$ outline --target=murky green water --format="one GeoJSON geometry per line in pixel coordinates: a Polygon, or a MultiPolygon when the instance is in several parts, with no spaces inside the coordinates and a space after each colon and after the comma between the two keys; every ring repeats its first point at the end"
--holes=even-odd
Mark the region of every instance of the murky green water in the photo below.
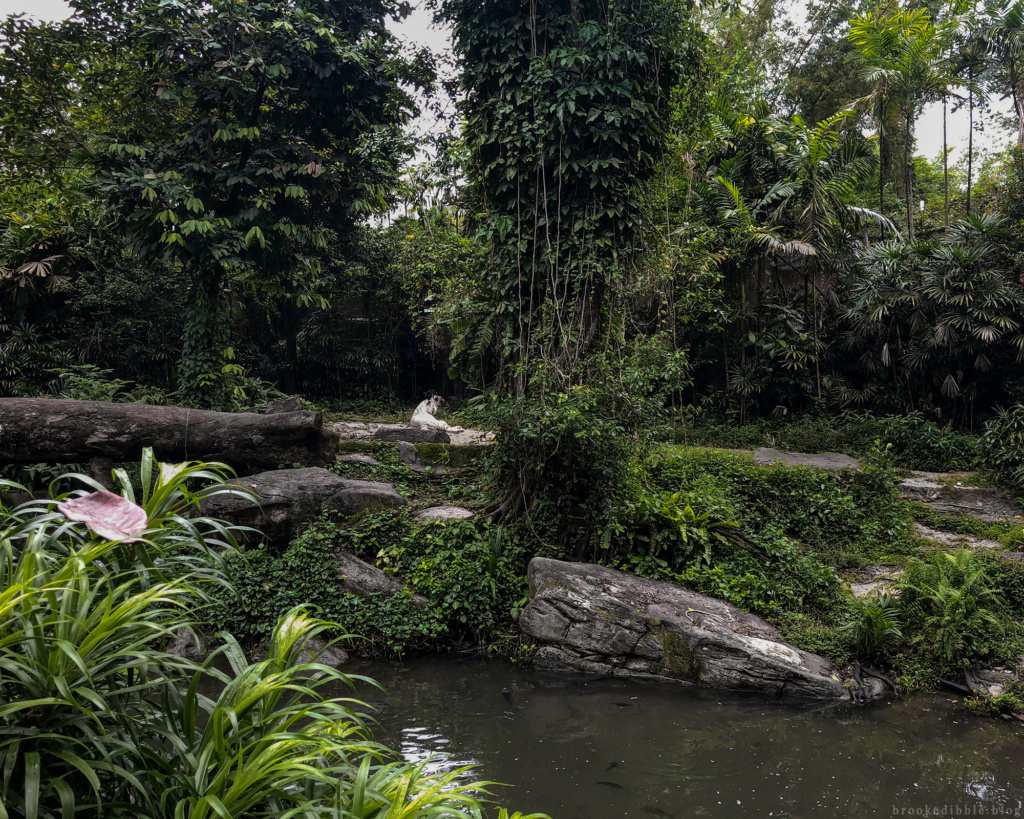
{"type": "Polygon", "coordinates": [[[971,718],[948,703],[953,697],[920,697],[907,702],[816,709],[690,688],[538,674],[498,662],[425,659],[403,666],[355,663],[349,670],[377,678],[388,690],[387,698],[361,687],[360,696],[378,708],[376,738],[398,749],[411,761],[435,754],[443,767],[475,763],[480,777],[511,784],[499,794],[502,802],[518,810],[546,812],[556,819],[630,817],[695,817],[1024,816],[1024,722],[971,718]],[[511,704],[502,695],[503,687],[511,691],[511,704]]]}

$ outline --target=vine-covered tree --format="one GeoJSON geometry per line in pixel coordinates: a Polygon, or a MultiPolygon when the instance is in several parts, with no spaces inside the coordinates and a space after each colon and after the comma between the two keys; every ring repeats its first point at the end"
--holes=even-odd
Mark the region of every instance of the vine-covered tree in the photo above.
{"type": "Polygon", "coordinates": [[[477,322],[462,324],[455,351],[474,354],[478,363],[487,347],[496,345],[502,365],[519,365],[511,376],[520,395],[526,388],[525,366],[534,352],[561,361],[560,370],[571,374],[602,330],[609,330],[610,290],[617,276],[627,275],[642,239],[644,186],[652,177],[661,155],[672,93],[684,61],[696,58],[684,52],[688,28],[676,4],[668,2],[569,0],[547,3],[491,2],[448,0],[442,4],[442,16],[453,24],[456,50],[461,61],[462,111],[472,173],[483,209],[483,229],[492,253],[488,280],[490,308],[481,309],[477,322]]]}

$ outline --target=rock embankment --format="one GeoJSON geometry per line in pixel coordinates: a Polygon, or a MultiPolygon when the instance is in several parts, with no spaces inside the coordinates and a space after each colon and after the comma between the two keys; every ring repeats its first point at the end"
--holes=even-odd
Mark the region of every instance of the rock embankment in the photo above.
{"type": "Polygon", "coordinates": [[[468,429],[457,431],[430,430],[413,427],[409,424],[400,424],[370,421],[336,421],[324,426],[343,441],[388,441],[392,442],[405,441],[412,443],[440,443],[456,445],[488,445],[494,442],[494,433],[487,431],[468,429]]]}
{"type": "Polygon", "coordinates": [[[764,466],[780,463],[792,466],[806,466],[826,470],[839,470],[848,469],[859,470],[861,466],[859,460],[839,453],[831,453],[811,454],[784,452],[763,446],[752,453],[752,458],[756,464],[764,466]]]}
{"type": "Polygon", "coordinates": [[[1000,488],[965,485],[961,482],[951,481],[951,477],[941,473],[916,472],[913,476],[902,481],[899,489],[901,499],[923,503],[939,514],[965,514],[989,523],[1004,519],[1013,519],[1024,514],[1024,509],[1006,492],[1000,488]]]}
{"type": "MultiPolygon", "coordinates": [[[[520,617],[520,626],[527,635],[544,644],[536,654],[536,666],[543,670],[572,671],[622,677],[648,678],[739,691],[754,691],[795,698],[838,701],[850,698],[849,690],[830,661],[781,642],[777,630],[762,619],[716,599],[705,597],[670,583],[641,578],[600,566],[534,558],[529,565],[530,602],[520,617]]],[[[880,697],[883,688],[872,684],[858,699],[880,697]]]]}
{"type": "Polygon", "coordinates": [[[202,514],[258,530],[271,546],[285,546],[323,511],[328,510],[349,514],[404,506],[405,501],[390,484],[346,479],[322,468],[276,470],[239,479],[230,483],[243,491],[232,493],[219,492],[202,499],[202,514]]]}

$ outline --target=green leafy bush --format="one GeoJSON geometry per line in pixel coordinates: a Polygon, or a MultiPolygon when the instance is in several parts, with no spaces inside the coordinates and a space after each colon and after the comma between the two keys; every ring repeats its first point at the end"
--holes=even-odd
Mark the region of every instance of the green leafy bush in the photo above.
{"type": "Polygon", "coordinates": [[[802,418],[787,422],[764,420],[754,424],[738,425],[733,423],[708,421],[677,428],[676,439],[689,445],[747,449],[766,447],[806,453],[840,452],[856,457],[863,457],[870,454],[878,441],[891,445],[892,465],[901,468],[935,471],[951,471],[972,469],[977,461],[977,437],[954,430],[929,420],[920,411],[897,416],[875,416],[864,413],[845,413],[830,417],[802,418]]]}
{"type": "Polygon", "coordinates": [[[951,553],[936,551],[927,560],[911,562],[900,582],[900,606],[909,627],[916,631],[916,639],[925,652],[934,654],[949,667],[967,667],[973,662],[1002,654],[997,644],[1005,634],[1005,624],[998,615],[1003,607],[1003,600],[993,586],[985,564],[968,549],[951,553]]]}
{"type": "Polygon", "coordinates": [[[730,521],[713,519],[709,511],[696,512],[681,492],[648,492],[640,491],[637,497],[628,499],[616,513],[613,521],[605,530],[601,538],[602,560],[613,560],[618,556],[630,555],[662,558],[665,563],[679,570],[689,563],[710,565],[712,558],[711,547],[716,541],[724,544],[743,540],[736,524],[730,521]]]}
{"type": "Polygon", "coordinates": [[[998,479],[1019,488],[1024,488],[1024,405],[1018,404],[1008,409],[998,409],[996,416],[985,423],[981,444],[987,466],[995,473],[998,479]]]}
{"type": "Polygon", "coordinates": [[[852,615],[843,626],[851,635],[859,655],[868,659],[876,660],[886,651],[897,645],[903,638],[898,600],[890,595],[881,594],[877,596],[853,600],[852,615]]]}
{"type": "Polygon", "coordinates": [[[848,471],[835,472],[778,464],[766,467],[755,465],[746,455],[680,447],[666,447],[653,453],[646,463],[651,482],[665,491],[695,491],[693,487],[703,487],[702,496],[715,505],[711,510],[721,518],[739,523],[744,532],[752,537],[772,528],[820,553],[828,553],[836,563],[910,550],[910,516],[896,493],[898,478],[891,469],[869,466],[859,472],[848,471]],[[710,497],[705,490],[714,483],[715,489],[710,497]]]}
{"type": "Polygon", "coordinates": [[[256,548],[228,560],[227,569],[235,594],[222,594],[209,619],[247,642],[265,638],[280,615],[295,605],[315,604],[321,614],[362,639],[362,653],[392,653],[486,643],[513,629],[517,606],[526,594],[525,569],[528,559],[520,537],[507,528],[474,521],[414,523],[407,514],[387,512],[365,517],[347,527],[324,519],[299,536],[280,558],[256,548]],[[344,548],[404,580],[408,591],[391,596],[378,595],[358,596],[339,588],[336,554],[344,548]],[[426,604],[413,599],[413,593],[425,596],[426,604]]]}
{"type": "Polygon", "coordinates": [[[557,362],[540,363],[520,378],[526,387],[518,397],[501,398],[495,393],[485,395],[482,407],[463,415],[488,420],[498,437],[485,466],[500,491],[500,502],[491,515],[496,520],[529,518],[539,532],[550,526],[560,545],[573,544],[576,558],[595,547],[601,534],[630,495],[630,464],[645,445],[667,433],[667,402],[689,382],[689,365],[684,351],[676,349],[666,333],[634,339],[613,352],[595,353],[579,363],[577,372],[564,373],[557,362]]]}

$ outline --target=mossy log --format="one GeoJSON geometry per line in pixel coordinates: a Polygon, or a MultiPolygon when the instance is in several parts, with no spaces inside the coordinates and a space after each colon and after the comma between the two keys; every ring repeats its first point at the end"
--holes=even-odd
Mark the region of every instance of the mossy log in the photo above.
{"type": "Polygon", "coordinates": [[[326,465],[333,460],[337,443],[335,435],[324,430],[321,413],[307,411],[289,412],[266,415],[251,413],[227,413],[177,407],[54,399],[0,398],[0,463],[76,463],[103,457],[126,462],[140,459],[143,448],[152,447],[158,459],[170,462],[193,460],[224,462],[239,470],[267,469],[281,464],[326,465]]]}

